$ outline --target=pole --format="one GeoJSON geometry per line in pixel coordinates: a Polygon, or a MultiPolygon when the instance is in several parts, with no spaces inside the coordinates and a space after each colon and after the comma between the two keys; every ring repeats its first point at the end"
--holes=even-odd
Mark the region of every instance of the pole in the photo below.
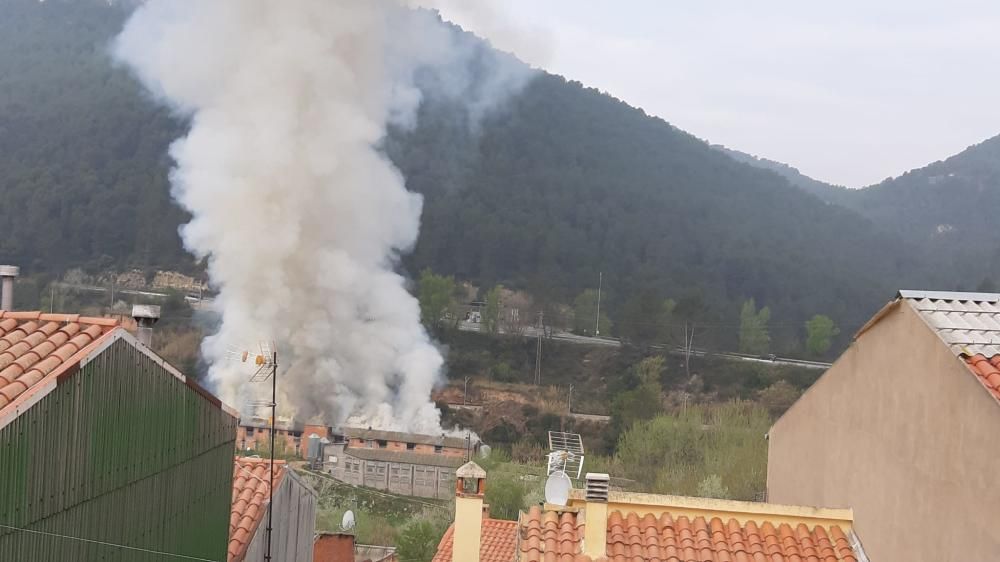
{"type": "Polygon", "coordinates": [[[468,385],[470,377],[466,375],[465,380],[465,385],[463,395],[463,405],[467,405],[467,395],[468,385]]]}
{"type": "Polygon", "coordinates": [[[540,386],[541,362],[542,334],[543,334],[543,312],[539,310],[539,315],[537,337],[536,359],[535,378],[535,384],[540,386]]]}
{"type": "Polygon", "coordinates": [[[572,414],[572,402],[573,384],[569,384],[569,396],[568,409],[568,413],[572,414]]]}
{"type": "Polygon", "coordinates": [[[595,328],[595,337],[600,335],[599,327],[601,294],[602,284],[602,272],[599,272],[599,287],[598,294],[596,311],[595,328]]]}
{"type": "Polygon", "coordinates": [[[277,352],[274,350],[272,360],[272,388],[270,446],[270,479],[269,488],[268,519],[266,533],[266,544],[265,561],[271,561],[271,555],[272,521],[275,450],[276,414],[276,389],[277,367],[277,352]]]}

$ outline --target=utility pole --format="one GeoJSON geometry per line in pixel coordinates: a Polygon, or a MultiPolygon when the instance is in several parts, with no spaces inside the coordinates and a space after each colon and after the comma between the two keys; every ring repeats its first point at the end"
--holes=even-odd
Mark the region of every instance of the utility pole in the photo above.
{"type": "Polygon", "coordinates": [[[276,384],[278,359],[276,349],[272,353],[272,370],[271,374],[272,384],[271,411],[270,450],[270,477],[269,488],[268,519],[266,531],[266,544],[265,561],[271,561],[272,525],[273,503],[274,471],[275,453],[276,407],[276,384]]]}
{"type": "Polygon", "coordinates": [[[568,408],[568,413],[572,414],[572,396],[574,387],[572,383],[569,386],[568,408]]]}
{"type": "Polygon", "coordinates": [[[542,340],[542,336],[544,332],[543,325],[543,311],[539,311],[537,335],[536,360],[535,373],[535,382],[536,386],[540,385],[541,371],[541,360],[542,340]]]}
{"type": "Polygon", "coordinates": [[[469,376],[466,376],[464,380],[465,380],[465,383],[463,395],[463,405],[467,405],[467,399],[468,385],[470,378],[469,376]]]}
{"type": "Polygon", "coordinates": [[[599,271],[599,287],[598,291],[596,312],[595,327],[595,336],[599,336],[600,334],[599,328],[600,312],[601,290],[602,288],[602,277],[603,273],[599,271]]]}

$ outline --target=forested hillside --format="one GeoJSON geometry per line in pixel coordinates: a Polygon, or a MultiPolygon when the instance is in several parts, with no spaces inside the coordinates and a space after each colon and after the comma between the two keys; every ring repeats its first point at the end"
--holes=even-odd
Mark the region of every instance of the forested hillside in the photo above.
{"type": "MultiPolygon", "coordinates": [[[[635,293],[677,298],[697,293],[707,305],[706,322],[735,323],[742,300],[751,297],[772,310],[772,333],[786,342],[800,336],[804,320],[819,312],[831,316],[849,333],[901,286],[950,288],[972,270],[956,263],[957,271],[941,268],[913,243],[922,239],[906,229],[908,218],[881,204],[839,206],[791,185],[781,174],[737,161],[700,140],[618,100],[558,76],[542,74],[507,106],[471,132],[455,107],[432,101],[424,104],[415,130],[391,132],[385,150],[406,175],[409,188],[426,195],[421,238],[404,265],[413,273],[425,267],[485,286],[500,282],[567,304],[583,289],[596,287],[599,272],[603,272],[607,308],[620,326],[623,304],[635,293]]],[[[185,126],[142,95],[136,83],[109,61],[105,49],[125,18],[125,9],[94,1],[4,0],[0,5],[0,219],[0,261],[18,263],[31,272],[81,266],[91,270],[113,267],[194,269],[198,266],[183,252],[175,229],[186,217],[169,199],[167,145],[185,126]]],[[[872,197],[924,189],[931,191],[959,182],[978,197],[953,203],[950,234],[978,224],[972,235],[986,229],[990,216],[980,208],[997,195],[979,174],[995,172],[996,155],[955,174],[909,175],[871,190],[872,197]]]]}

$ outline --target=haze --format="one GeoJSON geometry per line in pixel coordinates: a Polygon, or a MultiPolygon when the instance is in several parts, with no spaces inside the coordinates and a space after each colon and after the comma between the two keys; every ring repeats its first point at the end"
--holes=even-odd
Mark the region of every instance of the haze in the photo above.
{"type": "Polygon", "coordinates": [[[733,1],[689,3],[636,0],[614,3],[569,1],[489,0],[492,15],[447,1],[441,6],[446,17],[491,39],[496,45],[535,65],[605,91],[706,140],[792,165],[816,179],[858,188],[944,158],[1000,132],[1000,114],[994,109],[1000,94],[1000,33],[1000,3],[907,1],[808,3],[786,0],[758,3],[733,1]]]}

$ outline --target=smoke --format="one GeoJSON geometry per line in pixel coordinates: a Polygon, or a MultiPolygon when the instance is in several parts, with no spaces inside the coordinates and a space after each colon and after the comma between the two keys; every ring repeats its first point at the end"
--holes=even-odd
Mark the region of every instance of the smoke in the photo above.
{"type": "Polygon", "coordinates": [[[224,401],[239,407],[269,391],[266,385],[251,384],[245,367],[225,360],[228,348],[272,339],[280,353],[280,409],[301,419],[318,415],[335,424],[352,414],[374,426],[429,433],[440,431],[439,413],[429,398],[444,361],[419,322],[419,307],[397,269],[400,254],[410,249],[417,239],[422,199],[406,190],[403,177],[379,149],[388,125],[412,126],[423,95],[445,96],[460,102],[473,121],[501,103],[529,79],[532,71],[512,58],[496,55],[427,11],[410,9],[388,0],[150,0],[136,10],[115,42],[114,52],[153,93],[190,121],[190,131],[169,148],[176,165],[170,173],[174,197],[194,217],[181,231],[185,244],[198,258],[206,257],[222,325],[203,345],[211,383],[224,401]]]}

